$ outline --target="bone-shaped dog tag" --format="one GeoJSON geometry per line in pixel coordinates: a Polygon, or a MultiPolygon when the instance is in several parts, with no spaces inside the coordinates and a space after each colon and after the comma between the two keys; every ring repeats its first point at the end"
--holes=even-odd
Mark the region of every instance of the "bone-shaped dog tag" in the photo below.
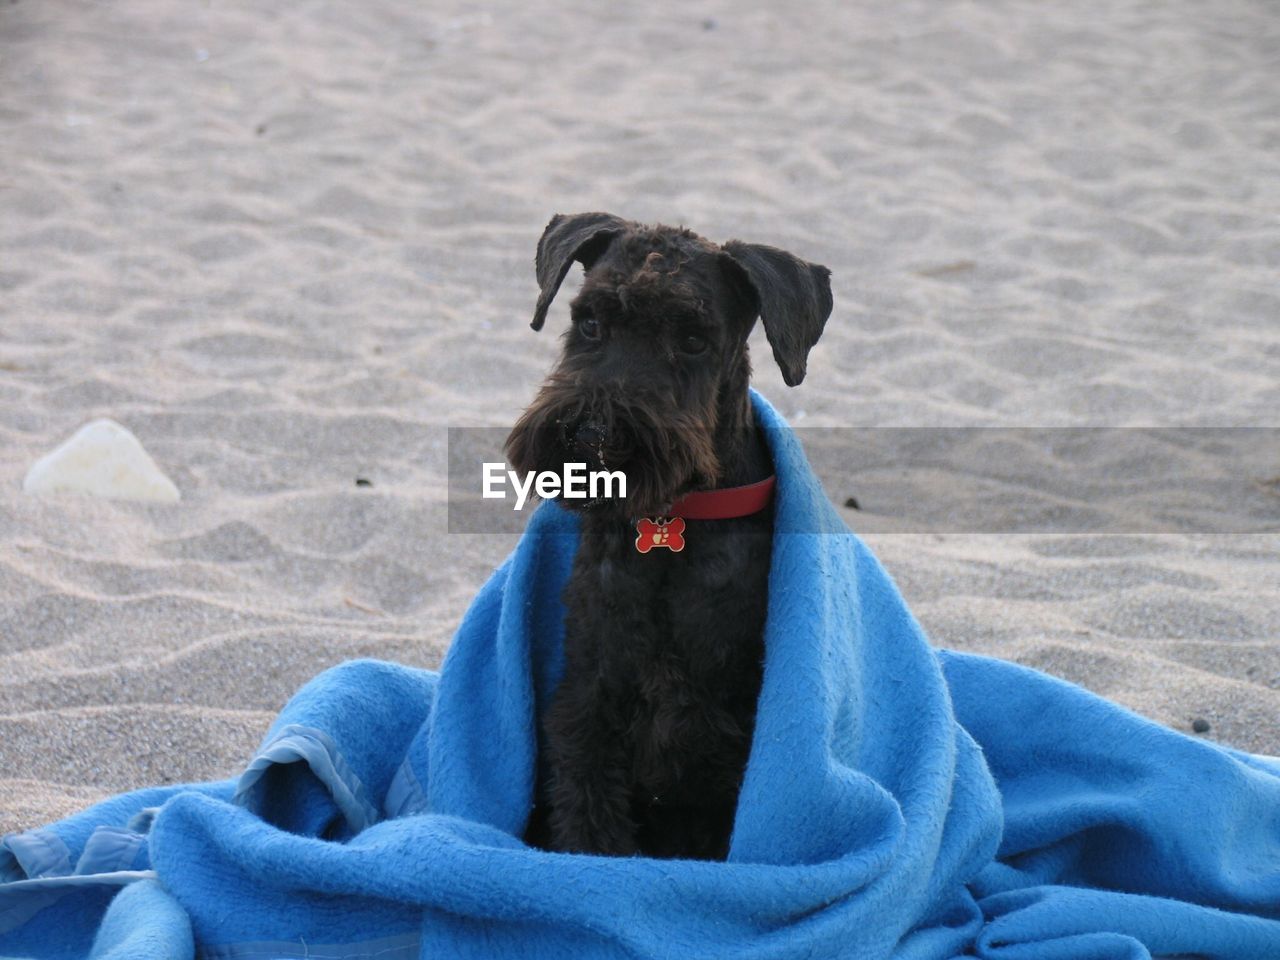
{"type": "Polygon", "coordinates": [[[685,520],[679,517],[661,518],[653,519],[643,518],[637,521],[637,538],[635,543],[637,551],[644,554],[655,548],[661,547],[676,552],[683,551],[685,543],[683,535],[685,528],[685,520]]]}

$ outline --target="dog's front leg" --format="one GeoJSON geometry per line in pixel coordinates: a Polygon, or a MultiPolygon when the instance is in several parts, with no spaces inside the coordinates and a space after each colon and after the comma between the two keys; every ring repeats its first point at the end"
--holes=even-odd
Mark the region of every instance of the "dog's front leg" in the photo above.
{"type": "Polygon", "coordinates": [[[637,853],[636,826],[632,813],[630,778],[630,751],[617,692],[605,690],[597,676],[577,677],[569,673],[562,682],[544,719],[547,753],[550,847],[558,851],[624,856],[637,853]]]}

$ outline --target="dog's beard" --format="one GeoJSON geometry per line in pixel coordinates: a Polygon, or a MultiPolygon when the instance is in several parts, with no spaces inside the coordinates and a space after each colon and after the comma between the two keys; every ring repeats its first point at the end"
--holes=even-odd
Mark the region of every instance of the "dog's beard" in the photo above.
{"type": "Polygon", "coordinates": [[[687,490],[714,485],[721,472],[714,445],[714,420],[648,395],[585,389],[565,377],[552,376],[543,386],[533,404],[520,417],[506,441],[505,450],[511,466],[520,473],[550,471],[562,474],[566,463],[585,463],[587,471],[621,471],[626,477],[626,496],[594,499],[561,498],[564,507],[622,519],[657,515],[687,490]]]}

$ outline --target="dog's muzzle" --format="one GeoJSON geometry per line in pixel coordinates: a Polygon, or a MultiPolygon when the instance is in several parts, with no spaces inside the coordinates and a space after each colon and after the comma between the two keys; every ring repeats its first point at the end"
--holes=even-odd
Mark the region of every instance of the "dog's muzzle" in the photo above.
{"type": "Polygon", "coordinates": [[[571,454],[582,457],[591,467],[601,469],[620,466],[629,454],[632,446],[627,429],[617,426],[611,430],[601,421],[589,418],[579,421],[561,424],[561,439],[564,446],[571,454]]]}

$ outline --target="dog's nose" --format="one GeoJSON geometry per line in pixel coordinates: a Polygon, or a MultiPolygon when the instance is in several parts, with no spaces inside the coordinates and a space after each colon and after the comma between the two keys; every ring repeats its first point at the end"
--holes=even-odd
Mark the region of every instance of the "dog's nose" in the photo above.
{"type": "Polygon", "coordinates": [[[604,444],[607,438],[607,433],[603,425],[594,421],[587,421],[578,426],[573,436],[575,446],[595,451],[600,449],[604,444]]]}

